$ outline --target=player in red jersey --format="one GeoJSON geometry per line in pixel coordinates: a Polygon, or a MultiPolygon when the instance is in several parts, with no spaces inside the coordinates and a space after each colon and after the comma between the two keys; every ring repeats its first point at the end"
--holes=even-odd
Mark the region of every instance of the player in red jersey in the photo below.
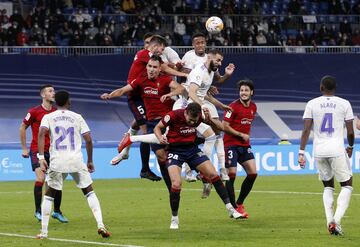
{"type": "MultiPolygon", "coordinates": [[[[160,75],[161,67],[161,58],[154,54],[150,59],[146,67],[147,73],[145,74],[141,74],[129,84],[110,93],[111,94],[106,93],[101,96],[102,99],[110,99],[115,97],[119,97],[134,90],[138,89],[145,104],[147,121],[146,122],[148,132],[153,134],[153,129],[160,120],[167,112],[171,111],[174,101],[170,99],[163,102],[161,101],[161,97],[170,93],[172,88],[172,94],[176,95],[186,90],[169,76],[165,75],[160,75]]],[[[170,189],[170,182],[168,178],[167,171],[165,167],[166,155],[163,145],[155,144],[151,144],[151,148],[155,153],[161,169],[162,174],[166,184],[170,189]]],[[[122,142],[128,142],[128,147],[130,143],[130,134],[127,134],[119,145],[120,148],[122,142]]]]}
{"type": "Polygon", "coordinates": [[[254,90],[254,86],[252,80],[241,80],[238,84],[240,98],[229,105],[233,110],[232,112],[225,112],[223,121],[224,131],[224,142],[226,157],[226,167],[228,170],[230,180],[226,182],[226,187],[232,204],[240,214],[241,213],[245,218],[248,218],[248,214],[243,206],[243,202],[250,192],[256,179],[257,175],[256,165],[253,153],[252,154],[250,143],[250,135],[251,125],[255,117],[257,109],[256,104],[251,101],[254,90]],[[242,184],[239,196],[236,202],[235,201],[234,183],[237,171],[237,163],[239,163],[244,169],[247,175],[242,184]]]}
{"type": "MultiPolygon", "coordinates": [[[[141,74],[145,72],[148,61],[153,54],[160,56],[163,52],[167,43],[164,38],[158,35],[153,35],[150,39],[150,34],[144,37],[144,42],[149,42],[148,44],[144,43],[144,49],[141,50],[135,55],[134,60],[129,71],[127,82],[129,84],[141,74]]],[[[147,132],[146,123],[146,109],[143,101],[141,97],[141,93],[137,90],[132,90],[128,95],[128,106],[134,116],[134,120],[128,132],[131,135],[135,135],[140,128],[145,135],[147,132]]],[[[142,167],[140,177],[156,181],[160,180],[161,178],[155,175],[149,168],[149,157],[150,149],[148,143],[140,143],[140,150],[142,162],[142,167]]],[[[171,68],[165,63],[161,62],[161,69],[164,73],[177,76],[186,76],[186,74],[175,70],[171,68]]],[[[115,165],[124,159],[128,158],[129,147],[112,159],[111,163],[115,165]]]]}
{"type": "MultiPolygon", "coordinates": [[[[20,127],[20,138],[22,149],[22,155],[25,159],[30,157],[31,161],[32,169],[35,173],[36,176],[34,188],[35,212],[35,216],[37,220],[41,221],[41,211],[42,189],[45,179],[45,174],[40,168],[39,161],[37,157],[38,151],[38,134],[41,121],[43,116],[56,110],[56,109],[53,105],[55,98],[55,92],[53,86],[49,84],[45,84],[40,89],[40,95],[42,98],[42,104],[38,106],[34,107],[29,110],[20,127]],[[26,145],[26,129],[31,125],[32,135],[32,139],[30,147],[30,153],[26,145]]],[[[60,209],[62,194],[63,193],[59,193],[55,198],[54,203],[54,211],[52,217],[57,219],[63,223],[67,223],[68,221],[66,217],[64,217],[60,209]]],[[[45,142],[45,157],[49,164],[49,152],[50,140],[48,135],[46,135],[45,142]]]]}
{"type": "MultiPolygon", "coordinates": [[[[210,179],[220,197],[223,201],[230,215],[235,218],[239,218],[243,216],[235,210],[231,203],[225,187],[210,160],[198,147],[195,143],[196,135],[196,128],[200,123],[204,121],[201,115],[201,106],[197,103],[190,103],[186,108],[172,111],[166,114],[156,126],[154,132],[157,138],[161,144],[168,144],[168,159],[166,164],[171,181],[170,202],[172,213],[170,229],[179,229],[179,223],[178,210],[179,206],[181,187],[181,169],[184,162],[188,163],[191,169],[200,171],[203,174],[210,179]],[[162,134],[162,130],[168,127],[168,132],[166,136],[162,134]]],[[[213,122],[208,110],[204,108],[204,112],[207,117],[207,120],[213,122]]]]}

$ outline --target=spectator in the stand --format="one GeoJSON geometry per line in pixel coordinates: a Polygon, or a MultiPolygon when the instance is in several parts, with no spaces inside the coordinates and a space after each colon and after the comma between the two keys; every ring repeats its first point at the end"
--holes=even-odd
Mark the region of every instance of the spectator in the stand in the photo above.
{"type": "Polygon", "coordinates": [[[343,35],[342,33],[342,39],[341,37],[340,44],[338,45],[343,46],[350,46],[352,45],[351,40],[345,32],[343,35]]]}
{"type": "Polygon", "coordinates": [[[352,29],[351,25],[345,17],[344,20],[340,23],[340,27],[339,28],[341,33],[344,34],[351,35],[352,31],[352,29]]]}
{"type": "Polygon", "coordinates": [[[352,10],[352,14],[356,15],[360,15],[360,1],[359,1],[353,6],[352,10]]]}
{"type": "Polygon", "coordinates": [[[7,44],[7,39],[6,34],[3,28],[0,26],[0,46],[6,46],[7,44]]]}
{"type": "Polygon", "coordinates": [[[298,29],[298,24],[296,20],[293,16],[291,12],[288,12],[288,14],[284,19],[282,24],[282,28],[283,30],[292,29],[298,29]]]}
{"type": "Polygon", "coordinates": [[[264,33],[264,31],[260,30],[259,31],[257,36],[256,34],[256,44],[259,46],[265,46],[267,45],[267,41],[266,37],[264,33]]]}
{"type": "Polygon", "coordinates": [[[297,15],[299,13],[301,5],[300,4],[298,0],[291,0],[288,5],[288,11],[295,15],[297,15]]]}
{"type": "Polygon", "coordinates": [[[122,3],[122,8],[125,13],[130,14],[135,12],[136,8],[136,6],[133,0],[123,0],[122,3]]]}
{"type": "Polygon", "coordinates": [[[308,45],[308,41],[307,37],[302,29],[300,29],[297,35],[296,40],[297,44],[299,44],[299,40],[300,41],[302,45],[308,45]]]}
{"type": "Polygon", "coordinates": [[[14,23],[14,24],[10,26],[7,30],[7,37],[8,45],[11,46],[15,46],[17,42],[17,36],[20,30],[18,28],[17,23],[14,23]]]}
{"type": "Polygon", "coordinates": [[[274,32],[278,35],[280,35],[281,31],[280,25],[277,21],[277,20],[276,16],[272,16],[268,25],[269,30],[272,30],[270,29],[274,30],[274,32]]]}
{"type": "Polygon", "coordinates": [[[272,29],[270,29],[269,33],[267,35],[267,41],[269,46],[277,46],[281,43],[278,42],[280,42],[278,36],[274,30],[272,29]]]}
{"type": "Polygon", "coordinates": [[[94,25],[94,22],[90,22],[89,25],[88,29],[87,29],[89,33],[89,35],[92,35],[90,36],[95,37],[98,32],[99,32],[99,28],[94,25]]]}
{"type": "Polygon", "coordinates": [[[9,21],[9,18],[7,16],[3,16],[3,18],[1,26],[4,30],[8,30],[12,25],[9,21]]]}
{"type": "Polygon", "coordinates": [[[319,41],[321,45],[327,45],[327,41],[328,42],[330,38],[330,34],[328,29],[325,24],[322,24],[320,29],[318,33],[318,35],[319,41]]]}
{"type": "Polygon", "coordinates": [[[186,24],[185,26],[183,17],[180,17],[175,25],[174,30],[174,38],[176,41],[176,45],[184,45],[183,40],[183,36],[186,35],[186,24]]]}
{"type": "Polygon", "coordinates": [[[65,40],[69,41],[71,38],[73,34],[72,28],[71,30],[68,24],[68,22],[64,22],[62,27],[59,31],[58,33],[61,39],[64,40],[65,40]]]}
{"type": "Polygon", "coordinates": [[[338,14],[344,15],[349,14],[351,10],[349,2],[346,0],[339,0],[338,4],[339,6],[340,13],[338,14]]]}
{"type": "Polygon", "coordinates": [[[245,1],[241,6],[239,13],[241,15],[250,15],[251,13],[251,11],[247,3],[245,1]]]}
{"type": "Polygon", "coordinates": [[[12,23],[16,22],[21,30],[22,26],[23,27],[25,22],[22,16],[19,12],[18,9],[14,9],[14,11],[13,13],[10,17],[9,21],[12,23]]]}
{"type": "Polygon", "coordinates": [[[308,15],[309,14],[307,10],[306,11],[306,6],[302,5],[301,4],[300,11],[299,9],[298,15],[308,15]]]}
{"type": "Polygon", "coordinates": [[[0,9],[0,25],[4,20],[4,18],[10,19],[9,18],[7,15],[7,10],[6,9],[2,9],[1,11],[0,9]]]}
{"type": "Polygon", "coordinates": [[[262,9],[260,4],[259,1],[255,1],[253,6],[252,9],[251,14],[256,16],[260,16],[262,13],[262,9]]]}
{"type": "Polygon", "coordinates": [[[339,4],[338,6],[337,1],[338,0],[331,0],[329,3],[328,10],[328,14],[331,15],[336,15],[340,14],[339,4]]]}
{"type": "Polygon", "coordinates": [[[21,33],[20,31],[17,35],[17,46],[23,46],[28,45],[28,43],[29,39],[25,28],[22,28],[21,33]]]}
{"type": "Polygon", "coordinates": [[[268,23],[266,18],[261,18],[260,24],[259,22],[258,25],[258,30],[263,30],[265,34],[267,34],[269,30],[269,28],[268,23]]]}
{"type": "Polygon", "coordinates": [[[360,44],[360,34],[359,29],[355,29],[354,33],[353,34],[351,39],[352,45],[359,46],[360,44]]]}
{"type": "Polygon", "coordinates": [[[78,31],[74,31],[74,35],[71,39],[69,43],[69,46],[82,46],[83,44],[83,40],[82,40],[78,31]]]}
{"type": "Polygon", "coordinates": [[[98,11],[98,13],[94,20],[93,21],[95,26],[99,28],[103,26],[104,25],[106,21],[104,17],[103,16],[101,11],[98,11]]]}

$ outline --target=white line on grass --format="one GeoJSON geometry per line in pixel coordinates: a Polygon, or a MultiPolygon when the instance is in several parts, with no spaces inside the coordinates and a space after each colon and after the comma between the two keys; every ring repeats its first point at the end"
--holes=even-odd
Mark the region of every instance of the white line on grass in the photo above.
{"type": "MultiPolygon", "coordinates": [[[[94,245],[107,246],[111,246],[130,247],[142,247],[144,246],[130,245],[118,244],[110,243],[94,242],[90,241],[74,240],[69,239],[51,238],[47,238],[47,240],[62,242],[78,243],[94,245]]],[[[1,233],[0,231],[0,235],[4,236],[15,237],[28,238],[32,239],[36,239],[36,237],[34,236],[25,235],[8,233],[1,233]]],[[[39,241],[41,241],[40,239],[39,241]]]]}

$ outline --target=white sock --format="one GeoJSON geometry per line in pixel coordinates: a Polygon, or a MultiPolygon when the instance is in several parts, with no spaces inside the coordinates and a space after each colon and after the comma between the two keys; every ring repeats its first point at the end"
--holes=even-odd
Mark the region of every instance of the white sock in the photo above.
{"type": "Polygon", "coordinates": [[[342,187],[337,199],[337,207],[335,212],[334,219],[337,224],[341,224],[341,220],[345,213],[349,205],[352,192],[353,188],[350,186],[342,186],[342,187]]]}
{"type": "Polygon", "coordinates": [[[51,211],[54,198],[50,197],[45,195],[43,199],[41,212],[42,216],[41,218],[42,218],[41,222],[42,228],[41,232],[47,234],[48,232],[48,225],[51,211]]]}
{"type": "Polygon", "coordinates": [[[129,133],[132,137],[132,135],[136,135],[138,131],[130,127],[127,133],[129,133]]]}
{"type": "Polygon", "coordinates": [[[101,209],[99,201],[94,191],[91,191],[86,195],[89,207],[90,207],[95,218],[97,223],[97,228],[104,227],[101,209]]]}
{"type": "Polygon", "coordinates": [[[156,136],[154,135],[156,134],[145,134],[147,135],[142,135],[130,136],[131,143],[132,142],[136,142],[151,143],[155,143],[159,144],[160,143],[156,136]]]}
{"type": "Polygon", "coordinates": [[[220,168],[221,169],[225,169],[225,156],[224,145],[223,140],[221,135],[217,135],[219,136],[216,136],[215,147],[217,155],[220,168]]]}
{"type": "Polygon", "coordinates": [[[229,203],[225,204],[225,205],[227,209],[227,210],[231,210],[234,209],[234,208],[231,203],[229,203]]]}
{"type": "Polygon", "coordinates": [[[188,175],[188,173],[191,174],[192,174],[192,170],[191,169],[187,163],[184,163],[185,169],[185,171],[188,175]]]}
{"type": "Polygon", "coordinates": [[[334,214],[333,210],[334,198],[334,188],[330,187],[324,187],[323,196],[323,204],[324,206],[327,223],[327,225],[331,222],[333,221],[333,216],[334,214]]]}
{"type": "Polygon", "coordinates": [[[206,138],[205,137],[205,142],[203,146],[203,151],[208,158],[211,159],[212,155],[212,152],[216,141],[216,137],[215,134],[212,134],[212,135],[206,138]]]}

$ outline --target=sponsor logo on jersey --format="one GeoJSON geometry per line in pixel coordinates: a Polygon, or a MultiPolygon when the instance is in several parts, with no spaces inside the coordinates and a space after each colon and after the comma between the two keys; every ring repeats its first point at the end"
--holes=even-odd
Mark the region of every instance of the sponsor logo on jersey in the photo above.
{"type": "Polygon", "coordinates": [[[241,120],[241,124],[246,125],[246,124],[251,125],[252,121],[252,119],[244,118],[242,119],[241,120]]]}
{"type": "Polygon", "coordinates": [[[158,89],[159,88],[145,87],[144,89],[144,93],[148,95],[157,95],[159,94],[158,89]]]}
{"type": "Polygon", "coordinates": [[[196,132],[196,129],[195,128],[187,127],[181,127],[180,129],[180,133],[183,134],[191,134],[196,132]]]}

